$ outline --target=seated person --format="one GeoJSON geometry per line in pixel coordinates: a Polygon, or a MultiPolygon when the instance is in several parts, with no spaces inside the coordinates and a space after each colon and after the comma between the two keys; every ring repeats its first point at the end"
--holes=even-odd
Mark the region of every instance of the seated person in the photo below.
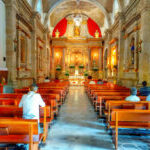
{"type": "MultiPolygon", "coordinates": [[[[19,104],[19,107],[23,107],[23,118],[26,119],[37,119],[39,123],[39,107],[42,106],[40,107],[45,107],[45,104],[40,94],[37,93],[38,89],[38,87],[32,84],[32,85],[29,92],[27,94],[23,95],[23,96],[19,104]]],[[[27,149],[30,147],[28,145],[24,145],[26,150],[27,149]]],[[[39,134],[40,132],[40,125],[39,127],[39,134]]],[[[20,146],[19,143],[18,146],[20,146]]]]}
{"type": "Polygon", "coordinates": [[[103,84],[103,82],[100,78],[97,83],[98,84],[103,84]]]}
{"type": "Polygon", "coordinates": [[[88,83],[90,84],[94,84],[92,85],[96,84],[96,82],[92,80],[88,83]]]}
{"type": "Polygon", "coordinates": [[[142,82],[143,87],[141,88],[140,89],[140,95],[143,96],[148,96],[150,93],[150,87],[147,87],[147,82],[145,81],[142,82]]]}
{"type": "Polygon", "coordinates": [[[140,101],[140,99],[137,95],[136,97],[137,93],[137,89],[134,87],[132,87],[131,90],[131,95],[125,98],[126,101],[136,102],[140,101]]]}
{"type": "Polygon", "coordinates": [[[19,107],[23,107],[23,118],[26,119],[38,119],[39,122],[39,107],[42,106],[40,107],[45,107],[45,104],[40,94],[37,93],[38,89],[38,87],[33,85],[32,85],[29,92],[27,94],[23,95],[23,96],[19,104],[19,107]]]}
{"type": "Polygon", "coordinates": [[[45,82],[50,82],[50,81],[49,77],[46,77],[44,81],[45,82]]]}

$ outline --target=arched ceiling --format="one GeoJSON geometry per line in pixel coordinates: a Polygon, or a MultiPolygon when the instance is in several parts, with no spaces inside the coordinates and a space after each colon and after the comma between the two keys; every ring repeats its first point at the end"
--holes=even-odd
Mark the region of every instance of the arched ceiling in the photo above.
{"type": "Polygon", "coordinates": [[[104,25],[104,23],[105,17],[109,25],[110,23],[110,18],[109,13],[111,13],[113,8],[113,4],[114,0],[80,0],[80,5],[78,6],[77,7],[76,0],[43,0],[43,8],[45,13],[47,13],[47,19],[50,19],[51,25],[53,27],[63,18],[69,14],[78,13],[82,13],[90,17],[101,27],[105,26],[104,25]]]}

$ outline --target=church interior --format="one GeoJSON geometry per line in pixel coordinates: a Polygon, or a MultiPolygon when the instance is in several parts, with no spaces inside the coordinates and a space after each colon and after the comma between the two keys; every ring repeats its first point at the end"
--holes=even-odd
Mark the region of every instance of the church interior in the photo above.
{"type": "Polygon", "coordinates": [[[0,0],[0,150],[105,150],[150,150],[150,69],[150,7],[150,0],[0,0]],[[39,108],[39,120],[22,118],[24,111],[24,107],[20,109],[19,104],[23,97],[29,93],[31,89],[31,85],[37,86],[39,93],[46,106],[39,108]]]}

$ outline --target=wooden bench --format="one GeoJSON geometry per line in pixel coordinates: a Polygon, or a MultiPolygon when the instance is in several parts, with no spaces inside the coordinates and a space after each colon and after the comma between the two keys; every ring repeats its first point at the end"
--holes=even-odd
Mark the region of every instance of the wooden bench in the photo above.
{"type": "MultiPolygon", "coordinates": [[[[107,104],[107,101],[118,101],[123,100],[124,101],[127,96],[98,96],[97,100],[96,101],[96,105],[95,103],[96,107],[99,107],[99,116],[101,117],[102,116],[103,108],[105,108],[107,104]]],[[[146,97],[144,96],[139,96],[139,97],[141,101],[145,101],[146,99],[146,97]]]]}
{"type": "Polygon", "coordinates": [[[129,128],[140,129],[138,128],[150,129],[150,110],[127,110],[123,109],[125,110],[113,110],[111,114],[111,116],[110,127],[115,130],[115,146],[116,150],[118,149],[118,129],[121,128],[129,128]]]}
{"type": "Polygon", "coordinates": [[[123,101],[108,101],[106,106],[105,109],[105,115],[107,119],[108,125],[109,123],[109,122],[111,119],[111,113],[113,109],[129,109],[144,110],[150,110],[150,102],[146,101],[134,102],[125,101],[121,100],[123,101]]]}
{"type": "MultiPolygon", "coordinates": [[[[50,113],[51,115],[50,111],[50,107],[46,106],[47,107],[40,107],[40,123],[44,124],[43,125],[43,142],[47,141],[46,140],[47,135],[48,131],[48,126],[52,119],[51,118],[50,113]]],[[[3,117],[7,117],[11,118],[9,117],[16,118],[22,118],[23,114],[23,112],[22,108],[20,108],[16,106],[0,106],[0,118],[3,117]]]]}
{"type": "Polygon", "coordinates": [[[38,145],[41,140],[43,135],[41,133],[39,136],[38,131],[38,121],[36,120],[16,118],[0,118],[0,127],[1,131],[0,138],[0,143],[5,144],[18,144],[20,143],[25,144],[29,144],[29,150],[38,150],[38,145]]]}

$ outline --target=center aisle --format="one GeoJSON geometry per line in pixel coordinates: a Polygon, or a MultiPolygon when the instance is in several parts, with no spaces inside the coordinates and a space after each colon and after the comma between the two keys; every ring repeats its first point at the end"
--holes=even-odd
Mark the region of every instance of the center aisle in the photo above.
{"type": "Polygon", "coordinates": [[[84,87],[70,87],[70,91],[68,95],[64,105],[61,108],[60,113],[59,111],[59,116],[56,122],[51,128],[49,131],[48,136],[45,147],[41,147],[41,150],[112,150],[114,147],[112,143],[111,135],[110,137],[105,130],[104,125],[102,122],[102,120],[98,121],[96,113],[95,113],[93,108],[84,91],[84,87]]]}

